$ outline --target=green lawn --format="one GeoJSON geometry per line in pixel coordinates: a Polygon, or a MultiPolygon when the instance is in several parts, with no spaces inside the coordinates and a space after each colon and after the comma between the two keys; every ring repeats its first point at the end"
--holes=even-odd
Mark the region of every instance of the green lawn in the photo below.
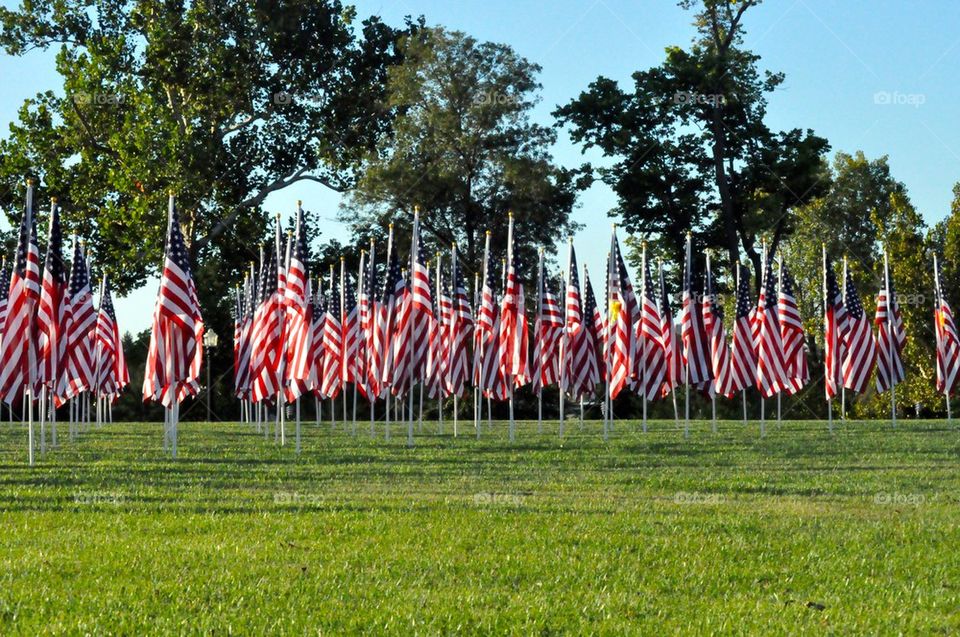
{"type": "Polygon", "coordinates": [[[301,454],[236,423],[181,423],[179,460],[163,455],[159,424],[116,424],[92,430],[27,468],[24,428],[0,424],[0,633],[152,634],[157,633],[388,633],[402,635],[458,632],[512,634],[601,633],[956,633],[960,628],[960,432],[939,421],[903,421],[895,432],[888,423],[849,422],[831,436],[823,423],[805,421],[771,425],[761,441],[756,423],[721,422],[718,435],[699,422],[687,441],[671,422],[654,422],[646,435],[621,422],[606,444],[595,421],[559,440],[553,423],[538,436],[535,423],[520,423],[517,444],[509,445],[504,422],[476,441],[471,422],[459,438],[436,435],[433,422],[409,450],[398,427],[391,441],[370,438],[364,422],[357,437],[308,424],[301,454]]]}

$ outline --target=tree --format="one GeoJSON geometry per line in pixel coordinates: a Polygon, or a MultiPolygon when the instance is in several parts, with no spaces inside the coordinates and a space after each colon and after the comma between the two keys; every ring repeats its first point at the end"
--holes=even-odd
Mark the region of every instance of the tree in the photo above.
{"type": "Polygon", "coordinates": [[[0,8],[0,45],[11,55],[59,46],[56,61],[65,96],[48,90],[25,102],[8,138],[0,142],[0,182],[7,186],[0,205],[8,210],[21,204],[24,176],[40,177],[38,201],[58,194],[68,226],[87,238],[100,261],[113,263],[112,279],[120,294],[140,284],[156,269],[163,244],[167,190],[176,191],[187,241],[195,258],[225,249],[224,272],[237,276],[251,255],[227,240],[230,230],[242,229],[245,244],[261,236],[266,222],[260,207],[267,195],[299,181],[311,180],[341,192],[352,184],[361,158],[388,132],[392,114],[385,104],[386,69],[400,60],[396,45],[401,34],[415,32],[416,23],[399,32],[372,17],[357,25],[355,10],[336,0],[283,1],[271,3],[198,0],[194,2],[41,0],[25,2],[17,11],[0,8]]]}
{"type": "Polygon", "coordinates": [[[445,249],[457,241],[466,272],[478,272],[482,259],[485,230],[490,229],[497,259],[505,249],[508,210],[515,213],[515,238],[518,259],[529,267],[536,263],[537,245],[551,250],[556,238],[576,229],[569,217],[575,203],[577,189],[584,186],[582,174],[554,166],[548,148],[556,140],[552,129],[531,122],[530,113],[538,98],[537,66],[519,56],[507,45],[480,42],[460,32],[431,27],[405,39],[400,49],[405,62],[389,70],[388,106],[397,112],[392,136],[382,138],[341,211],[341,218],[351,225],[356,241],[363,242],[371,236],[382,238],[390,221],[395,223],[397,245],[408,246],[412,209],[419,205],[425,244],[430,249],[445,249]]]}
{"type": "Polygon", "coordinates": [[[595,148],[615,162],[597,173],[618,195],[618,205],[610,214],[622,218],[627,230],[663,240],[676,260],[681,261],[686,230],[693,230],[699,247],[717,247],[727,254],[730,266],[739,261],[742,250],[752,262],[756,275],[761,273],[760,237],[769,234],[773,249],[794,229],[792,212],[818,195],[823,188],[821,156],[829,149],[827,141],[808,130],[772,131],[765,123],[767,95],[783,83],[784,75],[758,70],[759,56],[740,48],[743,16],[758,1],[682,0],[683,8],[701,7],[695,18],[698,36],[689,50],[669,46],[662,65],[633,74],[633,91],[626,91],[611,79],[600,77],[575,99],[554,111],[560,125],[569,125],[571,138],[586,148],[595,148]]]}

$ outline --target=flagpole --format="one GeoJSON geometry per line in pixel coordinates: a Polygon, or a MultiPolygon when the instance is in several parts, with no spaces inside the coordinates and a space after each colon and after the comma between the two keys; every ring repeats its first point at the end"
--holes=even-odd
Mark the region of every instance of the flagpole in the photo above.
{"type": "MultiPolygon", "coordinates": [[[[763,277],[761,283],[761,293],[764,297],[764,307],[758,307],[758,312],[763,312],[765,315],[765,305],[767,302],[765,295],[767,282],[766,280],[767,268],[767,249],[765,239],[761,239],[762,249],[763,277]]],[[[761,386],[760,391],[760,411],[761,415],[760,422],[760,438],[765,437],[765,401],[764,392],[761,386]]],[[[761,333],[761,341],[764,339],[761,333]]]]}
{"type": "MultiPolygon", "coordinates": [[[[387,315],[384,327],[385,340],[383,358],[385,362],[392,361],[392,330],[394,303],[392,299],[387,305],[387,315]]],[[[391,421],[390,410],[390,404],[391,390],[390,385],[387,381],[386,364],[385,369],[380,370],[385,398],[385,440],[390,441],[390,425],[391,421]]],[[[388,270],[387,277],[384,282],[384,298],[387,294],[387,286],[391,278],[390,271],[392,262],[393,236],[393,222],[388,225],[388,236],[386,258],[385,264],[388,270]]],[[[394,290],[389,290],[390,298],[394,298],[394,290]]]]}
{"type": "MultiPolygon", "coordinates": [[[[940,284],[938,262],[936,253],[933,251],[935,288],[934,292],[935,300],[935,334],[937,343],[938,353],[943,349],[941,331],[943,323],[942,316],[942,309],[943,305],[940,296],[940,284]]],[[[947,382],[946,365],[947,361],[944,360],[942,366],[944,378],[944,391],[948,426],[950,426],[952,418],[951,414],[950,395],[949,386],[947,382]]]]}
{"type": "MultiPolygon", "coordinates": [[[[684,437],[689,439],[690,411],[690,363],[687,359],[685,367],[685,420],[684,437]]],[[[692,235],[689,231],[687,234],[685,266],[685,289],[692,290],[691,253],[692,235]]],[[[690,298],[688,307],[692,312],[692,304],[695,300],[690,298]]],[[[683,342],[681,337],[681,344],[685,346],[683,342]]]]}
{"type": "MultiPolygon", "coordinates": [[[[414,264],[419,256],[419,207],[414,205],[414,213],[410,260],[410,268],[411,286],[414,276],[414,264]]],[[[411,449],[414,445],[413,430],[413,392],[415,376],[419,370],[414,370],[412,364],[408,370],[410,380],[408,402],[409,408],[407,434],[407,447],[411,449]]],[[[410,317],[406,323],[406,341],[411,363],[415,360],[412,348],[419,345],[412,342],[413,315],[411,311],[410,317]]],[[[421,383],[421,397],[422,395],[422,381],[421,383]]]]}
{"type": "MultiPolygon", "coordinates": [[[[641,384],[642,406],[642,433],[647,434],[647,351],[647,344],[645,338],[641,338],[641,346],[640,350],[642,371],[641,384]]],[[[647,244],[645,240],[642,243],[642,275],[643,281],[641,285],[641,303],[646,303],[647,263],[647,259],[646,252],[647,244]]],[[[643,317],[641,314],[641,332],[642,328],[643,317]]]]}
{"type": "MultiPolygon", "coordinates": [[[[474,411],[474,421],[477,438],[480,439],[480,411],[481,405],[480,392],[480,388],[482,372],[482,356],[483,350],[482,343],[478,343],[479,353],[475,351],[474,354],[473,384],[473,390],[472,394],[474,411]]],[[[474,272],[474,302],[473,307],[475,320],[474,321],[474,330],[477,330],[476,320],[479,303],[479,274],[474,272]]],[[[485,252],[484,263],[484,272],[486,267],[486,254],[485,252]]],[[[477,343],[476,338],[473,342],[477,343]]]]}
{"type": "MultiPolygon", "coordinates": [[[[537,299],[537,312],[538,324],[542,326],[543,317],[542,308],[542,301],[544,286],[543,277],[544,255],[544,249],[541,247],[538,252],[537,299]]],[[[538,423],[538,434],[542,434],[543,428],[543,410],[542,387],[543,374],[541,369],[544,352],[540,351],[540,360],[535,361],[535,365],[537,377],[538,423]]],[[[541,336],[539,333],[534,336],[542,347],[541,336]]]]}
{"type": "MultiPolygon", "coordinates": [[[[436,255],[436,308],[437,306],[438,336],[436,346],[437,352],[440,356],[442,364],[434,361],[434,368],[438,371],[445,371],[445,367],[449,363],[442,361],[443,349],[442,345],[444,330],[443,311],[441,298],[442,296],[441,283],[442,267],[442,254],[438,251],[436,255]]],[[[438,434],[443,436],[443,404],[442,406],[445,378],[445,374],[438,374],[437,393],[438,421],[438,434]]],[[[453,298],[451,298],[451,320],[453,309],[453,298]]]]}
{"type": "Polygon", "coordinates": [[[569,379],[566,378],[567,374],[567,367],[566,363],[568,338],[567,323],[568,319],[567,315],[568,311],[567,305],[567,289],[570,283],[570,273],[572,265],[573,247],[573,236],[568,236],[568,259],[564,277],[564,287],[562,295],[564,311],[564,324],[562,330],[559,347],[559,364],[560,368],[559,373],[559,436],[562,438],[564,434],[565,412],[565,395],[569,379]]]}
{"type": "Polygon", "coordinates": [[[890,285],[890,276],[887,250],[884,245],[884,263],[885,289],[887,317],[887,340],[891,396],[891,406],[892,428],[896,429],[897,425],[896,412],[895,374],[894,343],[894,324],[893,320],[894,308],[890,285]]]}
{"type": "Polygon", "coordinates": [[[301,405],[300,398],[298,395],[295,401],[296,424],[295,435],[295,450],[297,455],[299,455],[301,451],[301,405]]]}
{"type": "MultiPolygon", "coordinates": [[[[509,393],[509,440],[512,444],[515,440],[514,398],[515,384],[514,373],[506,374],[506,381],[508,385],[509,393]]],[[[512,211],[508,213],[508,257],[511,271],[513,271],[514,281],[516,281],[516,276],[515,265],[513,259],[513,231],[514,225],[513,214],[512,211]]],[[[516,330],[519,328],[520,322],[518,314],[518,307],[514,311],[514,330],[511,336],[515,339],[511,351],[512,354],[516,352],[517,345],[516,340],[516,330]]],[[[512,373],[513,362],[512,355],[509,363],[512,373]]],[[[518,303],[515,295],[513,300],[514,306],[518,303]]]]}
{"type": "Polygon", "coordinates": [[[454,438],[458,437],[458,395],[454,393],[453,398],[453,432],[454,438]]]}
{"type": "MultiPolygon", "coordinates": [[[[828,299],[827,272],[827,260],[825,243],[822,243],[822,286],[823,302],[822,306],[824,329],[824,347],[826,351],[828,345],[827,340],[829,331],[828,328],[828,308],[831,301],[828,299]]],[[[833,399],[829,392],[829,386],[830,380],[827,374],[827,362],[825,357],[824,362],[825,376],[824,374],[825,392],[825,396],[828,408],[828,428],[830,433],[833,434],[833,414],[832,405],[833,399]]],[[[836,350],[833,343],[829,343],[831,351],[836,355],[836,350]]]]}
{"type": "MultiPolygon", "coordinates": [[[[844,254],[843,261],[843,280],[841,286],[841,296],[845,307],[846,307],[847,272],[847,256],[844,254]]],[[[845,423],[846,417],[846,390],[845,383],[841,383],[841,421],[845,423]]]]}
{"type": "MultiPolygon", "coordinates": [[[[782,291],[783,269],[782,257],[778,259],[778,278],[777,282],[778,286],[778,304],[779,302],[779,296],[782,291]]],[[[777,394],[777,427],[779,428],[781,421],[781,401],[782,393],[784,388],[782,388],[777,394]]]]}
{"type": "MultiPolygon", "coordinates": [[[[717,320],[713,313],[714,298],[713,297],[713,288],[711,264],[711,255],[710,250],[705,250],[706,262],[706,278],[709,288],[710,294],[711,312],[712,320],[715,321],[717,320]]],[[[716,404],[716,378],[710,381],[712,387],[711,396],[712,427],[712,431],[715,435],[717,431],[716,404]]],[[[713,337],[712,333],[706,336],[711,341],[713,337]]],[[[713,353],[711,347],[711,365],[712,363],[713,353]]]]}

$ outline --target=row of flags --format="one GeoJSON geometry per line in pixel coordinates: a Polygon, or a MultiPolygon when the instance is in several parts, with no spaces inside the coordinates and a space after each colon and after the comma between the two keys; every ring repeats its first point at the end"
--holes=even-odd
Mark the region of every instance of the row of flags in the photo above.
{"type": "Polygon", "coordinates": [[[55,199],[51,200],[47,241],[42,266],[38,244],[33,201],[35,185],[28,180],[25,210],[19,227],[17,246],[11,269],[4,258],[0,280],[0,399],[11,405],[27,397],[31,400],[51,398],[56,407],[86,391],[112,402],[129,382],[129,373],[124,355],[121,336],[112,301],[109,277],[105,275],[100,285],[99,306],[94,305],[89,256],[81,242],[74,238],[72,257],[68,266],[63,257],[63,241],[59,207],[55,199]]]}
{"type": "MultiPolygon", "coordinates": [[[[298,207],[294,229],[284,242],[278,218],[274,243],[236,291],[234,337],[235,389],[237,397],[255,402],[288,402],[309,391],[320,398],[334,398],[351,382],[367,400],[404,396],[420,383],[432,399],[463,395],[468,383],[493,400],[509,400],[516,388],[529,384],[536,394],[553,384],[574,400],[594,395],[602,382],[606,385],[606,398],[615,399],[625,388],[651,401],[669,396],[678,385],[689,384],[710,397],[729,397],[755,386],[763,398],[797,393],[810,382],[806,339],[791,276],[783,260],[764,252],[759,298],[753,303],[748,269],[741,267],[736,278],[735,315],[728,331],[708,256],[701,295],[695,290],[690,238],[684,268],[681,311],[675,324],[661,262],[654,270],[643,249],[639,291],[632,286],[614,229],[605,280],[605,308],[600,310],[587,267],[580,268],[571,241],[562,289],[556,291],[545,271],[542,250],[537,267],[532,329],[528,328],[522,266],[514,258],[511,216],[506,258],[498,265],[491,260],[489,233],[486,238],[483,265],[470,299],[455,246],[430,263],[422,247],[418,213],[414,218],[409,258],[401,264],[390,228],[384,281],[378,281],[373,242],[363,253],[356,277],[342,263],[325,277],[311,278],[302,207],[298,207]]],[[[887,267],[873,323],[867,316],[851,278],[845,272],[842,293],[831,263],[824,257],[826,398],[831,399],[842,389],[865,392],[876,370],[875,389],[885,392],[904,379],[902,352],[907,338],[887,267]]],[[[956,379],[960,348],[950,309],[938,290],[938,388],[949,393],[956,379]]]]}

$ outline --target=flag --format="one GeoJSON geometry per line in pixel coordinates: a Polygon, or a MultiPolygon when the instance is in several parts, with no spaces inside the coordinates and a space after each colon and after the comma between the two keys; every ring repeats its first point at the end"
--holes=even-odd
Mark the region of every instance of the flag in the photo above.
{"type": "Polygon", "coordinates": [[[435,310],[431,316],[429,342],[426,370],[426,381],[428,397],[432,399],[440,399],[448,396],[447,369],[449,357],[449,325],[452,319],[452,302],[450,290],[445,286],[442,275],[441,256],[437,254],[435,286],[436,297],[435,310]]]}
{"type": "Polygon", "coordinates": [[[255,402],[273,401],[282,387],[281,364],[280,360],[283,355],[283,311],[280,281],[282,274],[280,251],[280,236],[279,219],[277,219],[274,246],[265,261],[261,252],[261,269],[258,304],[254,316],[252,330],[252,347],[251,351],[253,388],[252,397],[255,402]]]}
{"type": "Polygon", "coordinates": [[[250,299],[249,289],[250,285],[250,277],[245,275],[242,291],[239,289],[235,290],[235,317],[234,340],[234,388],[235,396],[243,400],[249,400],[250,347],[249,342],[249,319],[248,315],[250,299]]]}
{"type": "Polygon", "coordinates": [[[904,370],[902,358],[902,352],[906,342],[906,336],[901,312],[898,304],[886,253],[884,253],[884,264],[885,285],[878,294],[875,323],[878,328],[877,339],[877,368],[876,385],[878,393],[886,391],[904,380],[904,370]]]}
{"type": "Polygon", "coordinates": [[[848,272],[845,282],[846,294],[844,300],[848,319],[848,327],[844,341],[845,354],[842,365],[842,371],[844,387],[859,393],[866,391],[876,360],[876,343],[870,324],[852,280],[848,272]]]}
{"type": "Polygon", "coordinates": [[[563,329],[559,346],[561,371],[559,385],[561,391],[569,393],[577,397],[578,381],[578,375],[586,353],[580,346],[582,327],[582,304],[580,290],[578,268],[575,249],[571,239],[569,243],[568,262],[564,300],[564,310],[563,329]]]}
{"type": "Polygon", "coordinates": [[[619,300],[615,299],[610,302],[609,328],[610,332],[610,377],[608,381],[608,396],[615,400],[626,384],[629,373],[629,349],[631,341],[630,335],[631,329],[628,325],[628,317],[619,300]]]}
{"type": "Polygon", "coordinates": [[[7,316],[2,341],[2,367],[0,371],[0,395],[5,403],[11,404],[26,392],[35,389],[37,378],[37,327],[36,310],[40,299],[41,277],[33,208],[33,183],[28,181],[25,211],[21,220],[15,259],[8,292],[7,316]]]}
{"type": "MultiPolygon", "coordinates": [[[[86,264],[80,242],[74,239],[74,246],[69,283],[65,303],[65,319],[63,337],[65,341],[63,370],[59,380],[57,395],[58,401],[63,401],[91,388],[94,382],[93,353],[91,334],[97,319],[93,304],[91,288],[86,264]]],[[[151,387],[151,392],[148,397],[145,391],[145,399],[159,399],[163,386],[157,385],[151,387]]],[[[159,358],[154,364],[161,365],[165,362],[159,358]]],[[[145,382],[153,376],[146,376],[145,382]]]]}
{"type": "MultiPolygon", "coordinates": [[[[148,358],[144,381],[144,399],[157,399],[167,407],[171,407],[189,394],[194,394],[200,389],[197,381],[202,363],[202,340],[204,325],[198,302],[187,250],[184,243],[173,195],[169,198],[167,238],[158,298],[154,313],[150,348],[154,358],[148,358]]],[[[71,315],[75,314],[74,305],[71,301],[71,315]]]]}
{"type": "Polygon", "coordinates": [[[376,336],[379,340],[377,347],[377,353],[379,357],[380,382],[384,393],[388,390],[393,391],[394,357],[394,342],[397,336],[396,327],[398,316],[402,309],[403,298],[406,287],[397,256],[392,247],[392,225],[390,237],[388,242],[387,271],[384,283],[383,295],[379,310],[378,328],[376,336]]]}
{"type": "Polygon", "coordinates": [[[640,316],[637,326],[640,360],[639,388],[646,400],[653,400],[660,395],[660,390],[665,381],[667,361],[663,341],[661,318],[646,253],[646,247],[644,243],[642,258],[643,281],[640,304],[640,316]]]}
{"type": "Polygon", "coordinates": [[[809,373],[805,348],[805,336],[793,287],[793,278],[781,260],[779,268],[778,316],[783,346],[785,370],[787,381],[785,391],[789,394],[796,394],[809,380],[809,373]]]}
{"type": "Polygon", "coordinates": [[[122,349],[121,338],[112,301],[109,279],[105,276],[102,284],[100,304],[97,315],[97,320],[95,328],[96,368],[95,381],[92,388],[100,397],[112,398],[119,394],[120,390],[129,380],[122,349]]]}
{"type": "Polygon", "coordinates": [[[503,297],[501,301],[500,344],[501,365],[504,375],[513,386],[521,386],[529,382],[529,345],[524,292],[514,253],[513,217],[512,212],[509,216],[506,273],[506,280],[503,297]]]}
{"type": "Polygon", "coordinates": [[[730,381],[728,387],[727,397],[732,397],[735,392],[744,390],[756,383],[757,365],[756,351],[754,347],[753,326],[753,312],[750,297],[749,275],[747,270],[738,265],[739,270],[737,287],[736,312],[733,329],[730,359],[730,381]]]}
{"type": "Polygon", "coordinates": [[[938,391],[949,396],[953,388],[960,370],[960,341],[951,308],[944,295],[940,265],[935,254],[934,259],[935,291],[934,321],[937,352],[936,359],[936,387],[938,391]]]}
{"type": "Polygon", "coordinates": [[[62,236],[60,220],[60,209],[54,199],[51,208],[48,237],[42,277],[41,289],[37,314],[38,336],[37,346],[39,367],[37,380],[38,384],[50,387],[52,391],[56,392],[63,366],[63,355],[66,345],[63,330],[65,326],[67,282],[62,252],[62,236]]]}
{"type": "Polygon", "coordinates": [[[843,362],[842,344],[847,337],[849,326],[847,311],[843,299],[831,262],[827,260],[825,248],[823,253],[824,275],[824,294],[825,298],[824,311],[824,341],[825,395],[828,402],[840,393],[843,382],[842,366],[843,362]]]}
{"type": "Polygon", "coordinates": [[[683,352],[689,383],[699,387],[704,387],[711,379],[712,374],[710,366],[707,341],[703,321],[701,304],[696,302],[693,286],[692,261],[692,239],[689,233],[687,239],[686,256],[684,276],[683,305],[681,317],[683,352]]]}
{"type": "Polygon", "coordinates": [[[2,348],[2,339],[5,329],[10,281],[11,277],[10,270],[7,266],[7,261],[5,255],[2,260],[2,268],[0,268],[0,348],[2,348]]]}
{"type": "Polygon", "coordinates": [[[377,354],[375,334],[376,334],[377,316],[379,311],[376,296],[377,287],[375,261],[375,243],[371,240],[361,289],[359,314],[362,345],[360,354],[364,360],[362,367],[366,398],[372,402],[381,394],[380,379],[376,362],[377,354]]]}
{"type": "Polygon", "coordinates": [[[308,288],[309,254],[302,208],[298,205],[296,216],[294,233],[288,248],[289,255],[284,273],[282,294],[283,312],[283,355],[285,359],[283,367],[283,380],[285,399],[290,403],[308,390],[313,369],[312,324],[310,293],[308,288]]]}
{"type": "Polygon", "coordinates": [[[338,396],[342,386],[343,347],[342,332],[341,297],[333,265],[331,265],[329,272],[330,282],[323,336],[324,352],[324,361],[321,385],[321,393],[326,397],[332,399],[338,396]]]}
{"type": "Polygon", "coordinates": [[[755,320],[757,325],[758,339],[756,353],[758,363],[756,384],[763,398],[769,398],[785,389],[788,383],[785,367],[783,344],[777,313],[777,297],[774,291],[774,283],[772,269],[772,255],[765,255],[765,267],[762,285],[762,293],[763,305],[758,307],[755,320]]]}
{"type": "Polygon", "coordinates": [[[409,371],[409,385],[411,389],[415,381],[424,381],[426,374],[426,362],[429,343],[429,335],[433,313],[433,303],[429,269],[421,239],[419,212],[415,210],[410,262],[410,285],[409,294],[410,308],[408,321],[407,348],[410,352],[409,371]]]}
{"type": "Polygon", "coordinates": [[[325,295],[323,290],[322,278],[318,278],[315,285],[312,278],[309,283],[311,291],[312,307],[311,311],[312,335],[311,339],[312,359],[312,369],[309,386],[317,398],[327,398],[323,393],[323,383],[326,354],[324,340],[326,317],[326,308],[325,295]]]}
{"type": "Polygon", "coordinates": [[[702,313],[706,336],[710,352],[711,368],[713,379],[709,386],[709,395],[714,396],[718,395],[725,396],[731,393],[730,352],[723,324],[724,316],[723,309],[717,302],[714,287],[714,283],[708,254],[705,280],[704,297],[702,303],[702,313]]]}
{"type": "MultiPolygon", "coordinates": [[[[484,381],[484,357],[489,345],[489,341],[497,334],[495,330],[495,320],[498,314],[495,308],[494,275],[490,263],[490,232],[487,230],[483,264],[483,283],[477,308],[474,336],[474,382],[483,389],[486,385],[484,381]]],[[[499,364],[499,357],[496,362],[499,364]]]]}
{"type": "Polygon", "coordinates": [[[351,278],[346,269],[344,260],[341,256],[341,268],[340,277],[341,281],[342,335],[341,339],[343,352],[343,361],[341,375],[344,385],[349,382],[356,383],[361,376],[361,368],[359,364],[359,310],[354,286],[351,278]]]}
{"type": "Polygon", "coordinates": [[[453,285],[451,317],[448,340],[449,344],[449,355],[447,369],[448,378],[447,384],[450,395],[461,396],[469,375],[468,343],[470,343],[473,329],[473,321],[472,312],[460,264],[456,244],[451,249],[451,259],[452,281],[453,285]]]}
{"type": "Polygon", "coordinates": [[[662,263],[658,261],[658,269],[660,288],[660,306],[659,304],[661,341],[663,345],[665,359],[667,363],[664,378],[664,382],[661,388],[661,396],[665,397],[672,392],[674,388],[684,380],[684,366],[682,352],[682,344],[674,324],[668,291],[666,286],[662,263]]]}
{"type": "Polygon", "coordinates": [[[587,342],[585,346],[591,359],[589,363],[596,371],[592,373],[594,387],[601,380],[600,373],[603,368],[603,337],[606,328],[603,317],[600,312],[586,265],[584,265],[583,289],[584,293],[582,329],[584,333],[584,338],[587,342]]]}
{"type": "Polygon", "coordinates": [[[544,250],[539,250],[537,313],[534,327],[533,390],[539,394],[544,387],[559,382],[559,341],[564,326],[562,313],[556,297],[550,290],[544,270],[544,250]]]}

